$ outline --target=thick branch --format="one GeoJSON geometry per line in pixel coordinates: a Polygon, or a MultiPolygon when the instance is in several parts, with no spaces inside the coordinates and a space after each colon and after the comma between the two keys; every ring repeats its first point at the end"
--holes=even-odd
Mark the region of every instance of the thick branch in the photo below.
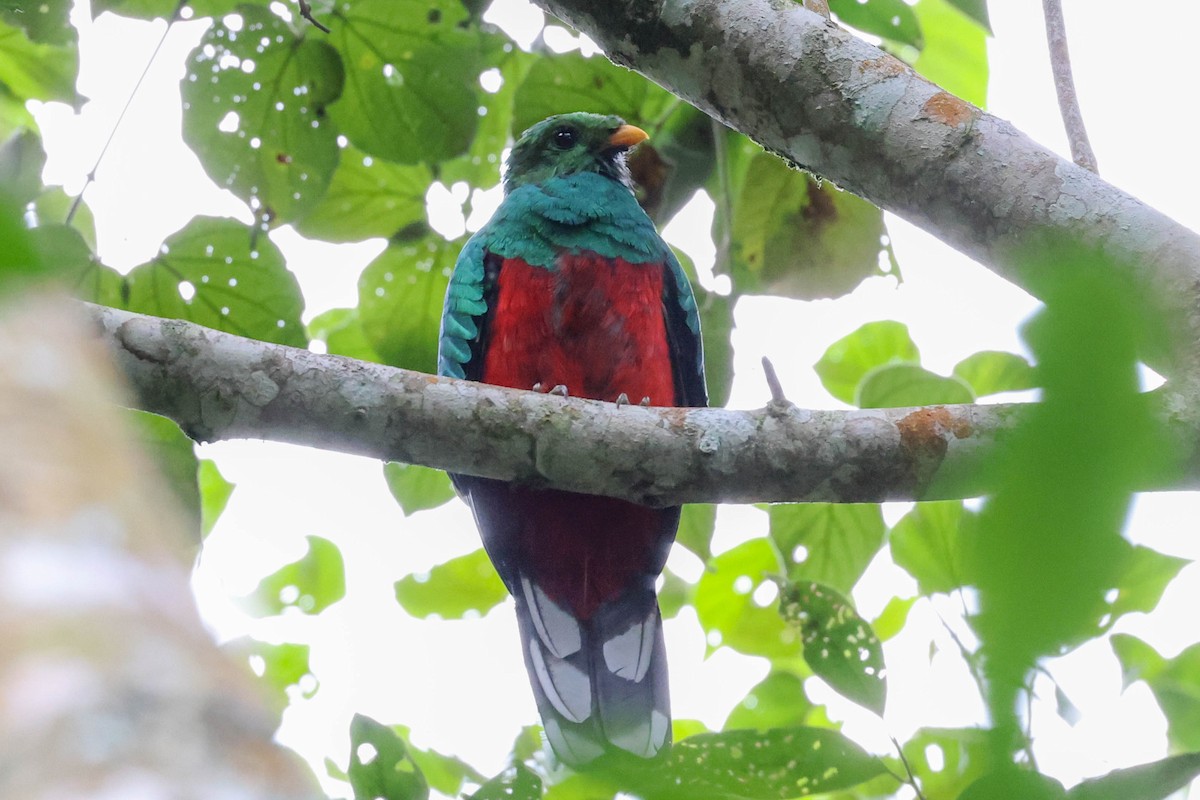
{"type": "Polygon", "coordinates": [[[1073,77],[1061,0],[1043,0],[1043,7],[1049,52],[1057,96],[1073,160],[1077,164],[1093,172],[1098,172],[1097,161],[1088,138],[1079,103],[1073,77]]]}
{"type": "Polygon", "coordinates": [[[869,502],[886,500],[963,498],[982,494],[989,488],[982,462],[1022,415],[1022,405],[952,406],[851,411],[805,410],[780,401],[758,410],[644,408],[520,391],[434,376],[242,338],[181,321],[154,318],[96,306],[91,308],[145,409],[175,419],[192,437],[202,441],[243,438],[276,440],[496,478],[620,497],[645,503],[802,501],[869,502]]]}
{"type": "Polygon", "coordinates": [[[858,39],[798,4],[773,0],[694,0],[662,3],[657,0],[535,0],[544,8],[593,38],[614,61],[629,66],[770,149],[926,229],[1013,282],[1037,293],[1040,276],[1030,267],[1032,243],[1067,240],[1109,258],[1154,305],[1183,328],[1182,345],[1155,367],[1172,377],[1193,381],[1200,371],[1200,236],[1029,139],[1010,125],[941,90],[895,58],[858,39]]]}

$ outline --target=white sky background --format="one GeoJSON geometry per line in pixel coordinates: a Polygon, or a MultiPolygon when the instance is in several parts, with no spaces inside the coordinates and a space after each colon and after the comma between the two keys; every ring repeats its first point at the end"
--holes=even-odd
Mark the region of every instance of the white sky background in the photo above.
{"type": "MultiPolygon", "coordinates": [[[[200,447],[238,487],[206,550],[196,581],[201,607],[217,636],[313,642],[312,668],[322,685],[313,699],[292,705],[280,737],[316,763],[328,755],[346,764],[349,718],[356,712],[412,727],[417,744],[461,755],[487,774],[500,769],[519,726],[537,720],[509,603],[480,620],[432,623],[410,619],[394,601],[393,582],[478,546],[470,516],[460,503],[405,519],[386,491],[378,462],[272,443],[233,442],[200,447]],[[340,545],[347,564],[347,598],[315,618],[246,619],[228,599],[249,592],[261,577],[303,554],[307,534],[329,537],[340,545]]],[[[874,278],[844,299],[806,303],[765,298],[744,298],[737,307],[737,372],[730,407],[757,407],[768,398],[758,359],[770,355],[793,402],[812,407],[836,407],[810,368],[829,344],[870,320],[896,319],[907,323],[928,368],[946,374],[958,360],[980,349],[1023,350],[1015,328],[1037,305],[1028,296],[929,236],[891,216],[887,222],[906,283],[874,278]]],[[[1146,0],[1133,7],[1117,0],[1066,0],[1066,16],[1082,108],[1104,177],[1193,229],[1200,229],[1200,162],[1195,153],[1194,39],[1200,28],[1200,6],[1175,0],[1146,0]]],[[[124,271],[152,257],[163,239],[199,213],[250,218],[243,204],[208,181],[194,155],[181,143],[179,86],[184,60],[204,29],[203,22],[178,25],[135,100],[86,197],[96,216],[101,259],[124,271]]],[[[1046,701],[1035,711],[1039,766],[1067,783],[1165,755],[1165,723],[1144,684],[1121,694],[1119,668],[1103,640],[1049,666],[1084,716],[1072,729],[1054,715],[1052,687],[1038,686],[1046,701]]],[[[93,24],[83,0],[72,18],[81,27],[81,92],[92,99],[78,116],[57,103],[37,109],[49,156],[45,178],[77,192],[164,27],[105,15],[93,24]]],[[[928,661],[929,637],[953,651],[930,604],[919,603],[904,633],[886,646],[890,678],[887,726],[813,682],[814,700],[829,700],[833,717],[847,719],[846,733],[875,751],[886,752],[889,733],[904,741],[917,727],[981,724],[984,713],[960,659],[945,654],[928,661]]],[[[993,2],[989,110],[1060,153],[1066,152],[1045,50],[1039,3],[993,2]]],[[[766,673],[766,662],[723,650],[704,661],[704,637],[690,609],[666,624],[675,716],[719,726],[735,703],[766,673]]],[[[358,272],[383,246],[381,240],[342,247],[304,240],[285,228],[272,234],[304,288],[309,318],[329,308],[355,304],[358,272]]],[[[1196,494],[1143,496],[1130,520],[1129,537],[1167,553],[1200,560],[1196,494]]],[[[1170,588],[1156,614],[1125,619],[1116,628],[1140,635],[1168,656],[1198,638],[1194,611],[1200,607],[1200,567],[1190,566],[1170,588]]],[[[873,617],[891,596],[915,594],[912,579],[880,557],[854,592],[863,616],[873,617]]],[[[669,228],[668,237],[704,264],[711,205],[699,202],[669,228]]],[[[714,545],[719,552],[765,530],[765,515],[755,509],[723,508],[714,545]]],[[[669,566],[687,577],[698,575],[699,561],[678,549],[669,566]]],[[[908,507],[894,503],[885,513],[892,522],[908,507]]],[[[505,0],[513,14],[524,0],[505,0]]]]}

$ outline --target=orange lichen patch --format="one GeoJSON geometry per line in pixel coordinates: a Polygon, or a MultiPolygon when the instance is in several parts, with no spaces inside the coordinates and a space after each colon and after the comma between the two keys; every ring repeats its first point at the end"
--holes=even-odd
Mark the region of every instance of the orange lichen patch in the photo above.
{"type": "Polygon", "coordinates": [[[919,409],[907,415],[897,423],[903,449],[916,458],[934,458],[940,461],[945,454],[949,443],[944,435],[948,432],[958,439],[969,437],[972,431],[970,424],[966,419],[953,415],[944,405],[919,409]]]}
{"type": "Polygon", "coordinates": [[[953,127],[972,122],[976,115],[976,109],[968,103],[949,93],[943,91],[935,94],[926,101],[922,108],[923,114],[928,118],[953,127]]]}
{"type": "Polygon", "coordinates": [[[882,77],[891,77],[896,75],[903,74],[910,71],[907,65],[898,59],[890,56],[882,56],[862,62],[863,71],[876,73],[882,77]]]}

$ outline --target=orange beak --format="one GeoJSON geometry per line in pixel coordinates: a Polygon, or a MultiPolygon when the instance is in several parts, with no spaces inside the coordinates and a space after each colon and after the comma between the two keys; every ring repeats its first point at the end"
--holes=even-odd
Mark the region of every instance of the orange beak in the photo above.
{"type": "Polygon", "coordinates": [[[649,138],[648,134],[643,130],[635,126],[627,124],[622,124],[609,138],[608,143],[610,147],[628,149],[642,142],[649,138]]]}

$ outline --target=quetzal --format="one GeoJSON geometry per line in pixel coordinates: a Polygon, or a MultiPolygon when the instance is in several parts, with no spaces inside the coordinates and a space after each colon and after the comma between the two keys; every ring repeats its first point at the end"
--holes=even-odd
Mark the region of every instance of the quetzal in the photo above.
{"type": "MultiPolygon", "coordinates": [[[[449,281],[439,341],[439,374],[521,389],[554,390],[593,399],[670,406],[707,405],[699,320],[693,293],[681,266],[635,198],[624,154],[648,135],[618,117],[574,112],[549,118],[528,129],[515,144],[505,166],[504,198],[493,217],[465,244],[449,281]]],[[[677,531],[679,507],[655,509],[622,500],[554,490],[533,489],[494,480],[454,474],[454,484],[472,509],[486,550],[515,602],[525,661],[548,742],[561,760],[577,767],[613,750],[652,758],[671,737],[667,669],[655,585],[677,531]]]]}

